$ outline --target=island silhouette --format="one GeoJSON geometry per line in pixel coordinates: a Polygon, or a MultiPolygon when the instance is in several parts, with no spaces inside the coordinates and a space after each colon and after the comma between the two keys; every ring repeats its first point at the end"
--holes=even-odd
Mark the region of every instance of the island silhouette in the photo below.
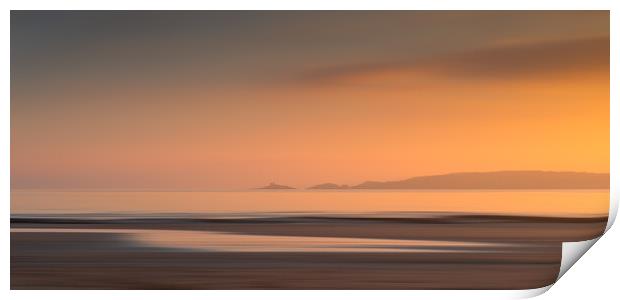
{"type": "Polygon", "coordinates": [[[610,185],[610,178],[608,173],[568,172],[546,171],[526,171],[465,172],[426,176],[419,176],[397,181],[366,181],[357,185],[351,186],[328,183],[312,186],[307,189],[608,189],[610,185]]]}
{"type": "Polygon", "coordinates": [[[274,182],[272,182],[268,185],[263,187],[256,188],[259,189],[294,189],[296,188],[284,185],[281,185],[274,182]]]}

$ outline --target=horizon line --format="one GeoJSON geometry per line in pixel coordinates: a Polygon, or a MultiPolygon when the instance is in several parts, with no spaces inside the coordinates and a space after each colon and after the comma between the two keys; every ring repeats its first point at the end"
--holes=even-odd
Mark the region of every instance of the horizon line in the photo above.
{"type": "MultiPolygon", "coordinates": [[[[264,189],[260,186],[256,187],[224,188],[221,189],[217,188],[212,189],[206,188],[158,188],[124,187],[126,188],[114,187],[107,188],[103,187],[83,188],[61,187],[10,187],[10,191],[64,191],[87,191],[94,192],[98,191],[113,192],[231,192],[254,191],[274,191],[274,189],[264,189]]],[[[403,179],[389,180],[366,180],[354,185],[348,185],[352,187],[367,182],[375,182],[398,181],[422,177],[445,176],[445,175],[464,174],[498,173],[507,172],[535,172],[558,173],[574,173],[585,174],[610,175],[610,172],[574,171],[538,170],[507,170],[485,171],[463,171],[443,173],[437,173],[429,175],[421,175],[408,177],[403,179]]],[[[318,190],[311,188],[317,185],[332,183],[334,182],[325,181],[300,188],[293,187],[288,191],[295,190],[318,190]]],[[[447,189],[417,189],[420,190],[449,190],[447,189]]],[[[548,190],[571,190],[569,189],[546,189],[548,190]]],[[[478,189],[481,190],[494,190],[492,189],[478,189]]],[[[268,182],[280,184],[275,181],[268,182]]],[[[473,190],[464,188],[463,190],[473,190]]],[[[349,189],[353,191],[358,189],[349,189]]],[[[405,191],[410,189],[401,189],[405,191]]],[[[456,189],[448,189],[451,190],[458,190],[456,189]]]]}

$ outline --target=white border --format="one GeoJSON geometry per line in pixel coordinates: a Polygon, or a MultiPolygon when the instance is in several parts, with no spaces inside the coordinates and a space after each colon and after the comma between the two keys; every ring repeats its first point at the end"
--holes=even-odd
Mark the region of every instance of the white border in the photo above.
{"type": "MultiPolygon", "coordinates": [[[[220,10],[281,9],[322,9],[345,10],[351,9],[372,10],[406,9],[425,10],[497,10],[562,9],[611,10],[612,33],[611,46],[611,89],[610,93],[611,153],[619,153],[618,141],[619,133],[618,129],[620,109],[617,86],[618,59],[616,54],[620,52],[618,45],[618,18],[620,1],[606,0],[547,0],[495,1],[473,0],[414,1],[372,0],[343,0],[339,1],[321,0],[303,2],[267,0],[255,1],[248,0],[214,1],[154,0],[133,1],[111,0],[99,2],[62,0],[52,1],[47,0],[31,1],[3,1],[2,28],[4,57],[3,70],[2,125],[0,132],[2,140],[0,160],[3,171],[1,175],[6,224],[10,224],[8,218],[10,214],[10,79],[10,16],[9,9],[38,10],[55,9],[87,10],[98,9],[112,9],[116,10],[131,9],[165,10],[202,9],[220,10]]],[[[409,299],[413,297],[444,299],[453,299],[457,297],[461,299],[499,299],[538,295],[550,287],[525,291],[312,291],[308,292],[288,291],[121,291],[94,292],[90,291],[62,291],[48,292],[26,291],[10,291],[9,295],[16,298],[53,297],[61,297],[65,299],[103,299],[133,297],[163,299],[181,296],[185,299],[202,299],[206,297],[225,298],[237,298],[302,299],[315,299],[323,297],[347,297],[363,299],[382,297],[389,297],[393,299],[409,299]]],[[[618,162],[617,154],[611,156],[611,199],[609,229],[617,213],[619,195],[618,184],[618,162]]],[[[9,230],[5,230],[2,236],[2,275],[5,291],[9,291],[10,267],[9,245],[10,241],[9,230]]]]}
{"type": "Polygon", "coordinates": [[[620,161],[618,159],[618,153],[620,153],[620,146],[619,142],[620,134],[620,96],[617,85],[620,79],[618,75],[619,65],[620,42],[619,38],[620,28],[620,1],[615,1],[616,9],[612,10],[610,14],[610,106],[610,196],[610,207],[609,218],[606,231],[610,229],[616,218],[618,211],[618,207],[620,200],[620,192],[618,185],[620,179],[619,172],[620,161]]]}
{"type": "Polygon", "coordinates": [[[328,0],[316,0],[305,3],[301,1],[271,0],[254,1],[250,0],[211,1],[189,0],[168,1],[164,0],[141,0],[137,1],[121,0],[112,0],[96,2],[92,1],[62,0],[51,1],[41,0],[24,0],[22,1],[8,1],[7,8],[14,10],[24,9],[33,10],[61,10],[65,9],[76,10],[103,10],[107,9],[118,10],[198,10],[202,9],[209,10],[403,10],[407,9],[418,10],[550,10],[608,10],[614,6],[614,0],[591,0],[587,1],[573,0],[550,0],[542,1],[532,0],[510,1],[496,1],[474,0],[467,1],[455,0],[426,1],[420,0],[342,0],[338,1],[328,0]]]}

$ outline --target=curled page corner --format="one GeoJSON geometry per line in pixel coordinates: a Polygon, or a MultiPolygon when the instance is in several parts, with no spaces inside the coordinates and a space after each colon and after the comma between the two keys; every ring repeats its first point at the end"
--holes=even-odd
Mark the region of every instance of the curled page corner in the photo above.
{"type": "Polygon", "coordinates": [[[548,291],[553,285],[554,284],[552,284],[543,287],[526,290],[524,290],[515,298],[518,299],[523,299],[536,297],[541,295],[548,291]]]}
{"type": "Polygon", "coordinates": [[[593,239],[584,241],[574,242],[564,242],[562,246],[562,258],[560,267],[560,271],[558,277],[556,281],[560,279],[590,248],[601,238],[599,237],[593,239]]]}
{"type": "MultiPolygon", "coordinates": [[[[614,189],[613,186],[610,190],[610,205],[607,225],[605,231],[606,232],[609,230],[614,223],[617,215],[619,202],[620,198],[619,191],[616,189],[614,189]]],[[[615,178],[611,177],[613,181],[613,179],[615,178]]]]}

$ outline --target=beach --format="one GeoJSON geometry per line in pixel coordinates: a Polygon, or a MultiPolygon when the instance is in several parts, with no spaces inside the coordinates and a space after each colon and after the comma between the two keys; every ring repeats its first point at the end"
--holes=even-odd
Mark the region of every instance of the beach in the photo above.
{"type": "Polygon", "coordinates": [[[65,217],[45,218],[11,217],[11,289],[525,289],[541,287],[553,283],[558,275],[561,257],[561,242],[590,239],[602,235],[607,217],[573,218],[485,215],[447,215],[409,218],[404,217],[332,216],[291,216],[256,218],[117,218],[113,219],[65,217]],[[151,236],[160,232],[187,233],[210,233],[195,248],[196,238],[191,235],[184,242],[140,244],[139,236],[151,236]]]}

